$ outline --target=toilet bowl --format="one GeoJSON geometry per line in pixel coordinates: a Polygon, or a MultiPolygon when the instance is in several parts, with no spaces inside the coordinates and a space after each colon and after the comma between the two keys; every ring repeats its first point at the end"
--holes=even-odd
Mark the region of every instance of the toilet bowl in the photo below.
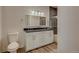
{"type": "Polygon", "coordinates": [[[13,42],[9,44],[8,47],[8,51],[12,53],[17,53],[17,49],[19,48],[19,44],[17,42],[13,42]]]}
{"type": "Polygon", "coordinates": [[[16,33],[8,33],[9,43],[9,44],[7,48],[8,52],[13,53],[17,53],[17,49],[19,48],[18,37],[18,32],[14,32],[16,33]]]}

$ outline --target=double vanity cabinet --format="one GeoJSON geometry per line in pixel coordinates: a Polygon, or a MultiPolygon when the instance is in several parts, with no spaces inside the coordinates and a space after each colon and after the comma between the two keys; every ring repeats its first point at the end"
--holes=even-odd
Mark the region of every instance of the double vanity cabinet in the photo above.
{"type": "Polygon", "coordinates": [[[51,30],[47,30],[49,31],[44,31],[32,32],[25,32],[25,47],[26,49],[25,50],[27,51],[40,47],[51,43],[54,42],[53,35],[53,31],[51,30]]]}
{"type": "Polygon", "coordinates": [[[25,51],[28,51],[33,49],[38,48],[40,47],[51,43],[55,41],[54,40],[53,29],[51,28],[52,27],[46,26],[47,24],[46,20],[47,22],[47,17],[41,16],[27,15],[25,17],[25,23],[24,34],[25,38],[24,36],[25,44],[25,51]]]}

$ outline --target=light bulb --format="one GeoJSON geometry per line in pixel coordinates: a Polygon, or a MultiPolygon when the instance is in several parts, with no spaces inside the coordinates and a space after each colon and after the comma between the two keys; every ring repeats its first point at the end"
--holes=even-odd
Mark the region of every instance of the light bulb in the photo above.
{"type": "Polygon", "coordinates": [[[32,13],[32,14],[33,16],[35,12],[34,11],[33,9],[31,13],[32,13]]]}
{"type": "Polygon", "coordinates": [[[42,13],[38,12],[38,15],[41,16],[41,14],[42,13]]]}

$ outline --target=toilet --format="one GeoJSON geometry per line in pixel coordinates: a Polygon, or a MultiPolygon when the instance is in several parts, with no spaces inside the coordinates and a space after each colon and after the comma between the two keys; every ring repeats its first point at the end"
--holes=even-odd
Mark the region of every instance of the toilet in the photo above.
{"type": "Polygon", "coordinates": [[[18,37],[18,32],[14,33],[8,33],[8,38],[9,44],[7,48],[8,52],[13,53],[17,53],[17,49],[19,48],[18,37]]]}

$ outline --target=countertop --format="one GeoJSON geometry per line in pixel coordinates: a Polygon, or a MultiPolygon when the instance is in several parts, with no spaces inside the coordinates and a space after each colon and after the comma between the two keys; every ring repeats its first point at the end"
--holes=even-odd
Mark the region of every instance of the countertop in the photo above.
{"type": "Polygon", "coordinates": [[[35,27],[37,28],[24,28],[24,31],[27,33],[36,32],[47,31],[53,30],[53,28],[49,27],[37,27],[39,28],[35,27]]]}

